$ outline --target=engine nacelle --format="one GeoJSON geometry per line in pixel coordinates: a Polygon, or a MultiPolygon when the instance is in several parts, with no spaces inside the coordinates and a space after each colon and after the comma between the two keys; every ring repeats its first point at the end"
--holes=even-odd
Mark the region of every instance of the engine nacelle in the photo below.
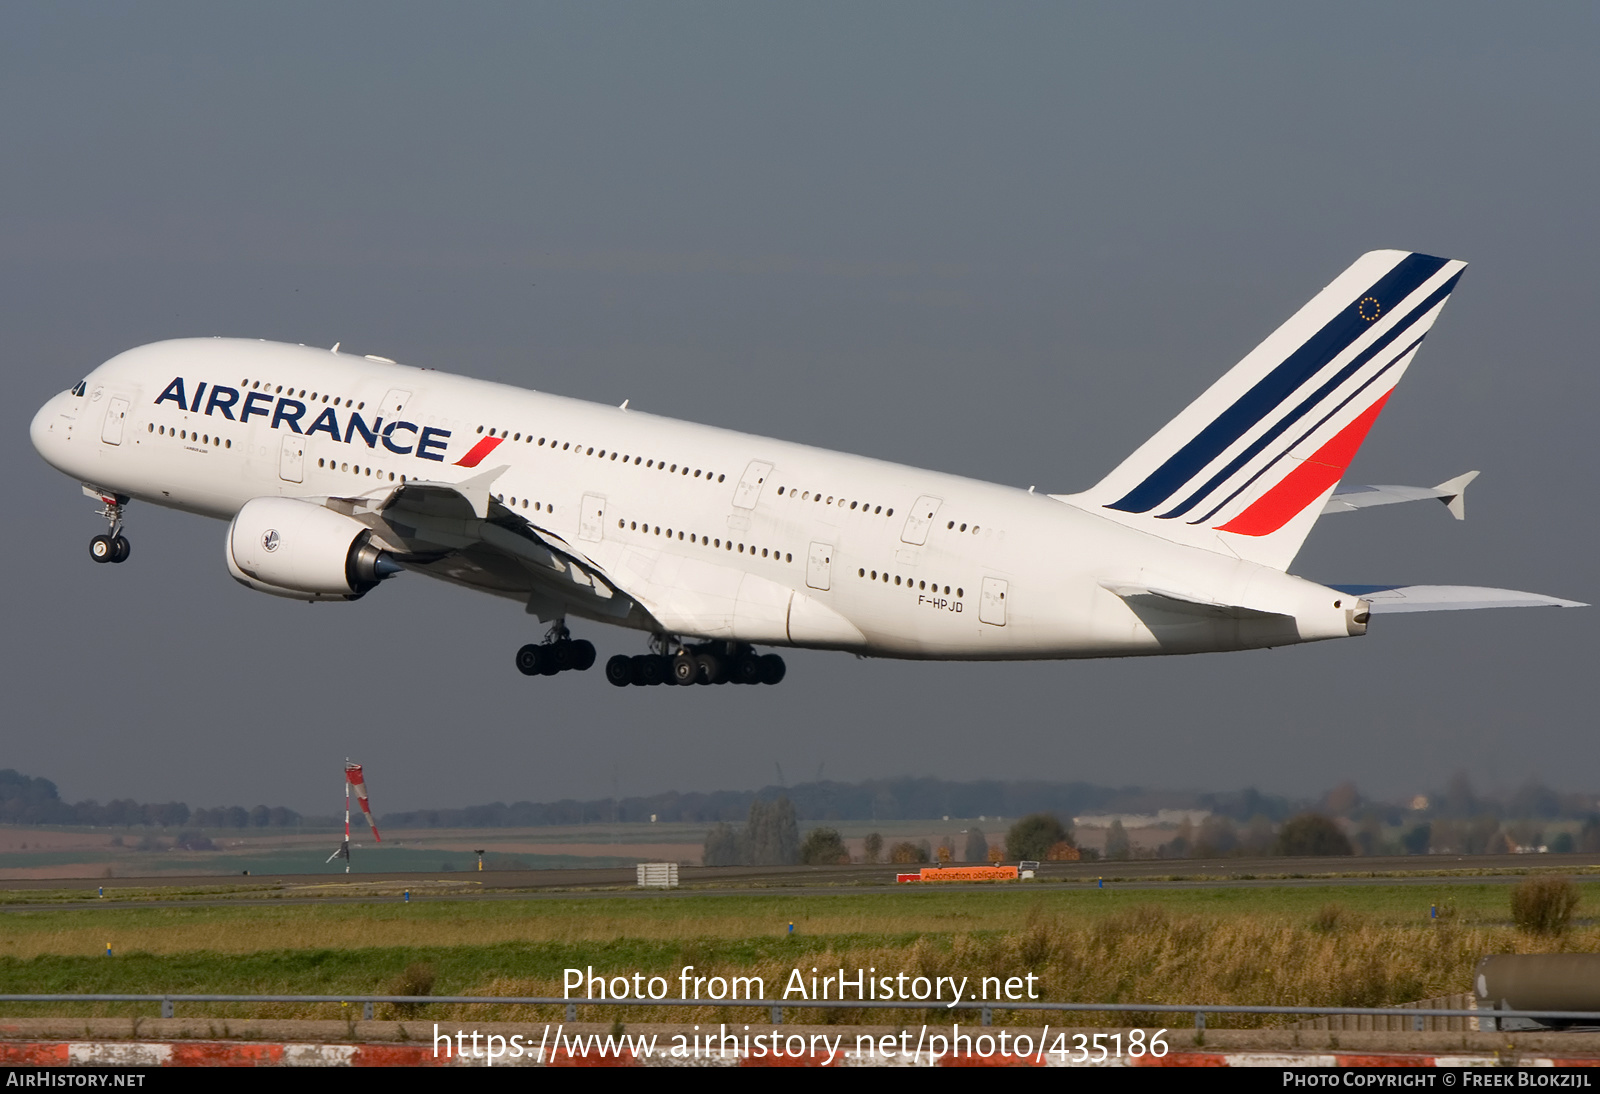
{"type": "Polygon", "coordinates": [[[230,573],[241,583],[259,592],[306,601],[355,600],[403,567],[370,542],[371,531],[356,520],[312,502],[292,498],[262,497],[246,502],[230,524],[225,552],[230,573]]]}

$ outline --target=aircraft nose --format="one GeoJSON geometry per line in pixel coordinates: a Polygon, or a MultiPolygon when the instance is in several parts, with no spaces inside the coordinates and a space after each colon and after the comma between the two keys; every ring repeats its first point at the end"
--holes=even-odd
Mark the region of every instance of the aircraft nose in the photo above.
{"type": "Polygon", "coordinates": [[[61,416],[61,401],[66,395],[57,395],[42,405],[33,418],[30,427],[30,438],[37,452],[50,463],[57,432],[66,425],[61,416]]]}

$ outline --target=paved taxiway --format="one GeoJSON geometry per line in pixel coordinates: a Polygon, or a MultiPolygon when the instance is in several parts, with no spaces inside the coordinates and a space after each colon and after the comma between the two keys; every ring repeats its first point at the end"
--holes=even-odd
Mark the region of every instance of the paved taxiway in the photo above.
{"type": "MultiPolygon", "coordinates": [[[[211,875],[78,879],[0,879],[0,891],[13,894],[12,902],[0,903],[0,912],[58,908],[170,906],[175,900],[187,905],[217,905],[259,900],[280,903],[390,903],[402,899],[401,890],[412,887],[412,901],[465,900],[674,899],[688,896],[845,895],[890,891],[912,894],[953,885],[969,886],[993,883],[945,883],[896,886],[896,870],[915,871],[918,866],[857,865],[825,867],[680,867],[680,888],[672,890],[638,889],[632,869],[599,869],[273,875],[211,875]],[[82,901],[27,901],[26,891],[96,890],[102,886],[111,897],[105,903],[82,901]],[[118,890],[213,890],[186,897],[159,899],[119,898],[118,890]],[[238,891],[220,894],[214,890],[236,886],[238,891]]],[[[1100,882],[1115,890],[1311,887],[1362,885],[1512,884],[1531,870],[1600,871],[1600,854],[1547,854],[1537,855],[1191,860],[1043,864],[1029,891],[1086,889],[1100,882]]]]}

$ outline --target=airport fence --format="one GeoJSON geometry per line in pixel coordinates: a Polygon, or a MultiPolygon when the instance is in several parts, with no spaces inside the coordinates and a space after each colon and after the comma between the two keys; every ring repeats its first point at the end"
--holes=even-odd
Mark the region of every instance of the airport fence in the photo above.
{"type": "Polygon", "coordinates": [[[417,1007],[431,1005],[546,1006],[564,1007],[566,1021],[579,1021],[579,1009],[605,1014],[613,1008],[684,1007],[766,1009],[773,1025],[784,1024],[786,1011],[847,1010],[921,1011],[930,1013],[977,1012],[981,1026],[993,1025],[994,1012],[1052,1014],[1090,1013],[1188,1016],[1198,1034],[1207,1028],[1207,1015],[1266,1015],[1330,1020],[1327,1028],[1385,1030],[1475,1029],[1488,1031],[1527,1028],[1524,1023],[1600,1030],[1600,1012],[1456,1007],[1431,1007],[1409,1004],[1399,1007],[1304,1007],[1203,1004],[1012,1002],[962,1001],[920,1004],[906,1001],[682,999],[408,995],[82,994],[0,994],[0,1003],[159,1003],[161,1018],[175,1018],[178,1004],[229,1003],[360,1004],[363,1020],[373,1020],[377,1003],[417,1007]]]}

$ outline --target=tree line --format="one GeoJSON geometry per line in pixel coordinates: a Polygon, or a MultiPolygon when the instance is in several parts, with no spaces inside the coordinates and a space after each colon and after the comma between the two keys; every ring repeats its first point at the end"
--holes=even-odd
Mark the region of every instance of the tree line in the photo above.
{"type": "Polygon", "coordinates": [[[15,825],[69,825],[103,827],[155,827],[166,828],[199,827],[232,828],[300,826],[307,819],[285,807],[260,805],[248,810],[238,806],[196,810],[181,802],[141,803],[131,799],[116,799],[104,804],[92,800],[70,803],[61,800],[57,786],[48,779],[24,775],[13,769],[0,770],[0,823],[15,825]]]}

